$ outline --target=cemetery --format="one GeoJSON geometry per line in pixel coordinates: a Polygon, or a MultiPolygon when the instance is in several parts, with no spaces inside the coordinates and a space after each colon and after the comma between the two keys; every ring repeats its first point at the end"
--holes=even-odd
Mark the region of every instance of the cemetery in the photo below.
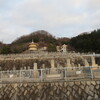
{"type": "Polygon", "coordinates": [[[100,23],[100,0],[0,0],[0,32],[0,100],[100,100],[100,23]]]}
{"type": "Polygon", "coordinates": [[[50,53],[45,53],[39,54],[35,53],[31,54],[16,54],[8,55],[0,55],[0,81],[1,83],[18,82],[37,82],[54,81],[59,81],[80,80],[84,80],[99,79],[100,77],[100,69],[99,64],[96,60],[96,57],[94,56],[88,56],[79,53],[57,52],[54,52],[50,53]]]}
{"type": "Polygon", "coordinates": [[[57,52],[45,52],[47,51],[42,52],[38,51],[37,44],[32,41],[29,45],[28,53],[20,54],[16,54],[0,55],[0,81],[1,83],[18,82],[37,82],[54,81],[61,81],[78,80],[87,80],[100,78],[100,73],[99,75],[100,69],[99,65],[97,58],[94,53],[92,56],[88,56],[87,54],[84,54],[72,52],[68,52],[67,49],[67,45],[62,45],[62,47],[57,46],[57,52]]]}
{"type": "Polygon", "coordinates": [[[30,44],[29,48],[29,52],[21,54],[16,54],[0,55],[0,100],[73,100],[74,97],[74,100],[94,100],[98,98],[99,98],[100,92],[99,90],[100,88],[100,58],[99,60],[100,56],[99,54],[88,54],[71,52],[67,52],[66,46],[65,45],[61,48],[57,47],[57,52],[49,52],[45,51],[41,52],[38,52],[37,49],[36,45],[30,44]]]}

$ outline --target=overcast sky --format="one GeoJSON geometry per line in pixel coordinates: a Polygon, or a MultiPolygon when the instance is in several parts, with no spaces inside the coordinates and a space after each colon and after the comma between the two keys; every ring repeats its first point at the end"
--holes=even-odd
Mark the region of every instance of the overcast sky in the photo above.
{"type": "Polygon", "coordinates": [[[9,43],[16,39],[17,38],[23,35],[25,35],[38,30],[45,30],[57,37],[72,37],[77,35],[83,32],[91,31],[95,29],[99,29],[100,27],[100,0],[0,0],[0,41],[2,41],[5,43],[9,43]]]}

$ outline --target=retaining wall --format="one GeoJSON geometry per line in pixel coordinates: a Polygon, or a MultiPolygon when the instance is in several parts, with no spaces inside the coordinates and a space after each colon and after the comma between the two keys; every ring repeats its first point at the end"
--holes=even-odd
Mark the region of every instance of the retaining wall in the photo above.
{"type": "Polygon", "coordinates": [[[0,84],[0,100],[100,100],[97,98],[100,98],[100,81],[96,80],[94,82],[94,80],[92,81],[82,81],[66,82],[51,82],[35,83],[21,83],[5,84],[0,84]]]}

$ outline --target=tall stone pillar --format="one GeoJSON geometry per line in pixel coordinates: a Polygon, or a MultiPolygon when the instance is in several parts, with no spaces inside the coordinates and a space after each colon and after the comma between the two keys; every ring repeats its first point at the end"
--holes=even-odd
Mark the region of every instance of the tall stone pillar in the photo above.
{"type": "Polygon", "coordinates": [[[81,66],[79,63],[78,65],[79,69],[81,66]]]}
{"type": "Polygon", "coordinates": [[[33,77],[36,78],[37,78],[39,74],[37,68],[37,63],[34,63],[33,77]]]}
{"type": "Polygon", "coordinates": [[[28,66],[28,70],[30,70],[30,66],[28,66]]]}
{"type": "Polygon", "coordinates": [[[97,65],[95,61],[95,57],[91,56],[93,57],[91,57],[92,67],[97,67],[97,65]]]}
{"type": "Polygon", "coordinates": [[[55,66],[55,63],[53,58],[51,61],[51,65],[50,74],[56,74],[57,72],[55,68],[54,70],[55,66]]]}
{"type": "Polygon", "coordinates": [[[68,73],[69,72],[73,70],[73,65],[75,67],[74,63],[72,66],[70,59],[67,59],[67,64],[66,65],[68,73]]]}
{"type": "Polygon", "coordinates": [[[53,58],[51,61],[51,68],[55,68],[55,63],[53,58]]]}
{"type": "Polygon", "coordinates": [[[84,59],[85,67],[89,67],[89,64],[87,60],[85,58],[85,61],[84,59]]]}
{"type": "Polygon", "coordinates": [[[61,51],[60,46],[56,46],[57,53],[58,52],[60,52],[61,51]]]}
{"type": "Polygon", "coordinates": [[[66,63],[67,67],[72,67],[71,64],[70,59],[67,59],[67,65],[66,63]]]}
{"type": "Polygon", "coordinates": [[[42,69],[45,69],[45,64],[42,64],[42,69]]]}
{"type": "Polygon", "coordinates": [[[26,70],[26,66],[24,66],[24,70],[26,70]]]}

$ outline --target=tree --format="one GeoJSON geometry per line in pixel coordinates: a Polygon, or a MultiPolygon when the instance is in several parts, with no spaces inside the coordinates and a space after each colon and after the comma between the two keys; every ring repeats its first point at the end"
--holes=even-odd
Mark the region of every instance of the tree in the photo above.
{"type": "Polygon", "coordinates": [[[7,54],[11,53],[10,46],[8,45],[4,45],[1,50],[1,54],[7,54]]]}
{"type": "Polygon", "coordinates": [[[56,50],[56,45],[50,44],[48,44],[47,48],[48,52],[55,52],[56,50]]]}
{"type": "Polygon", "coordinates": [[[95,30],[90,33],[85,33],[72,38],[71,39],[69,43],[70,45],[74,47],[77,51],[82,52],[93,52],[100,53],[100,45],[99,47],[100,43],[100,30],[95,30]]]}

